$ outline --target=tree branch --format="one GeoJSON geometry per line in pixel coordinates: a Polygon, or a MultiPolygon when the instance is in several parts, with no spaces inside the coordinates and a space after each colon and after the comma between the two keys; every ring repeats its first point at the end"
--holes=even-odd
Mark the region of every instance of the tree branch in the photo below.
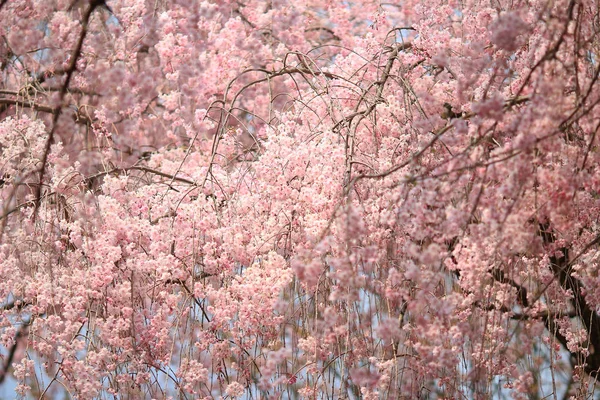
{"type": "Polygon", "coordinates": [[[20,328],[16,331],[14,343],[11,347],[5,360],[2,370],[0,373],[0,385],[3,383],[7,376],[10,368],[12,364],[16,351],[19,345],[19,339],[25,336],[28,328],[31,322],[27,322],[20,326],[20,328]]]}
{"type": "MultiPolygon", "coordinates": [[[[30,108],[36,111],[48,113],[55,115],[61,112],[59,107],[51,107],[47,105],[38,104],[38,103],[29,101],[14,99],[0,98],[0,104],[15,105],[26,108],[30,108]]],[[[73,119],[77,122],[84,124],[88,124],[94,122],[88,115],[84,115],[79,112],[79,108],[73,105],[66,108],[73,111],[73,119]]]]}
{"type": "MultiPolygon", "coordinates": [[[[567,247],[562,247],[559,251],[550,256],[550,266],[554,274],[563,289],[568,290],[572,293],[571,303],[585,328],[588,333],[590,347],[588,356],[580,355],[580,359],[584,360],[584,371],[593,377],[597,377],[600,370],[600,316],[593,310],[590,307],[582,293],[584,286],[580,280],[572,276],[572,264],[569,260],[570,249],[567,247]]],[[[539,223],[539,233],[545,245],[550,245],[556,242],[556,237],[549,223],[539,223]]],[[[600,241],[600,237],[597,237],[592,243],[600,241]]],[[[572,357],[578,355],[571,352],[572,357]]],[[[591,244],[584,249],[589,249],[591,244]]],[[[560,339],[555,333],[555,338],[560,339]]],[[[583,252],[576,257],[578,258],[583,252]]]]}
{"type": "Polygon", "coordinates": [[[39,177],[40,185],[37,186],[35,192],[35,208],[33,216],[34,221],[37,216],[41,199],[41,190],[42,184],[46,170],[47,161],[51,146],[54,141],[54,136],[57,128],[58,120],[62,109],[65,95],[67,92],[73,75],[77,67],[77,62],[81,54],[83,44],[88,32],[88,24],[93,11],[106,2],[103,0],[92,0],[90,6],[82,18],[82,26],[79,38],[75,48],[71,56],[70,63],[66,71],[66,77],[59,94],[60,104],[59,110],[53,114],[52,128],[49,133],[41,161],[41,165],[39,173],[39,177]]]}

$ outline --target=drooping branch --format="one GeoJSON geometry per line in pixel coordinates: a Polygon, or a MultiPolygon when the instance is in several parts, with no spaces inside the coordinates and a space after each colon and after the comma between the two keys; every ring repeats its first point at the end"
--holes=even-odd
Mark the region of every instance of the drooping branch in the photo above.
{"type": "MultiPolygon", "coordinates": [[[[572,264],[569,259],[570,247],[563,247],[550,256],[550,267],[562,288],[571,292],[572,296],[571,303],[588,333],[590,345],[588,356],[583,358],[585,361],[584,371],[590,375],[596,377],[600,371],[600,317],[597,312],[590,307],[583,294],[584,285],[579,279],[573,276],[572,264]]],[[[556,237],[552,229],[549,224],[545,223],[539,225],[539,233],[545,245],[550,245],[556,242],[556,237]]]]}
{"type": "MultiPolygon", "coordinates": [[[[557,281],[563,289],[572,293],[571,303],[574,309],[573,313],[547,313],[531,315],[523,313],[512,318],[522,320],[536,318],[541,318],[547,330],[570,354],[572,362],[582,364],[585,372],[593,377],[597,377],[600,371],[600,322],[600,317],[597,312],[591,309],[582,293],[583,283],[572,275],[573,260],[569,259],[570,247],[564,247],[555,252],[550,258],[550,267],[557,281]],[[568,340],[559,330],[555,321],[558,316],[578,317],[587,331],[590,345],[587,354],[577,351],[571,351],[568,347],[568,340]]],[[[504,272],[498,269],[494,269],[491,275],[498,282],[506,284],[516,289],[518,300],[521,306],[526,309],[530,307],[531,303],[528,299],[528,293],[527,289],[512,279],[508,278],[504,272]]],[[[550,245],[556,242],[556,237],[550,225],[546,223],[539,225],[538,232],[542,239],[544,245],[550,245]]],[[[599,236],[591,243],[600,242],[599,236]]],[[[512,310],[500,310],[508,312],[512,310]]],[[[590,245],[584,248],[589,249],[590,245]]]]}
{"type": "Polygon", "coordinates": [[[11,366],[18,347],[20,343],[20,339],[26,335],[30,322],[27,322],[20,326],[15,335],[14,342],[9,351],[7,355],[3,364],[2,370],[0,373],[0,384],[2,384],[8,375],[11,366]]]}
{"type": "MultiPolygon", "coordinates": [[[[496,268],[489,272],[495,281],[508,285],[516,290],[518,303],[525,311],[521,313],[514,313],[512,309],[501,307],[476,305],[481,309],[490,311],[494,310],[511,314],[510,319],[521,321],[535,319],[542,320],[547,330],[569,353],[572,362],[583,366],[585,372],[592,377],[597,377],[600,371],[600,352],[596,351],[600,348],[600,316],[590,307],[582,293],[583,283],[578,279],[572,276],[572,265],[574,260],[569,260],[569,247],[562,247],[559,252],[550,257],[550,266],[558,282],[563,289],[572,292],[571,304],[574,310],[570,312],[554,312],[532,313],[526,311],[531,305],[528,296],[527,288],[507,276],[502,270],[496,268]],[[556,319],[565,316],[571,318],[579,318],[587,331],[590,345],[588,349],[589,353],[585,354],[580,351],[571,351],[568,346],[569,342],[566,336],[561,333],[556,323],[556,319]]],[[[556,238],[549,224],[539,224],[539,233],[545,245],[549,245],[556,242],[556,238]]],[[[579,254],[577,258],[592,246],[588,244],[583,252],[579,254]]],[[[600,242],[599,235],[592,243],[600,242]]],[[[456,271],[457,276],[460,276],[460,271],[456,271]]]]}
{"type": "MultiPolygon", "coordinates": [[[[57,107],[52,107],[47,105],[41,104],[35,102],[16,99],[0,98],[0,104],[5,105],[15,105],[21,107],[28,108],[32,109],[36,111],[47,113],[54,115],[61,113],[61,108],[57,107]]],[[[85,115],[80,112],[78,107],[73,105],[66,108],[72,111],[72,115],[74,120],[79,123],[86,124],[93,122],[89,115],[85,115]]]]}
{"type": "Polygon", "coordinates": [[[35,210],[33,216],[35,220],[39,209],[41,198],[41,190],[43,181],[47,166],[47,162],[51,147],[54,141],[54,136],[58,126],[58,119],[64,106],[63,102],[74,73],[77,68],[77,62],[81,55],[83,44],[88,32],[88,26],[91,16],[95,9],[105,4],[105,0],[92,0],[89,7],[82,18],[82,25],[80,34],[75,48],[72,52],[69,65],[66,70],[65,80],[60,90],[59,94],[60,104],[58,112],[53,113],[52,126],[47,138],[43,154],[41,160],[41,165],[39,173],[39,180],[40,184],[36,187],[34,199],[35,205],[35,210]]]}
{"type": "Polygon", "coordinates": [[[152,174],[166,178],[193,186],[197,186],[197,183],[188,179],[174,175],[163,172],[158,170],[147,167],[141,166],[129,166],[131,167],[117,168],[95,174],[84,179],[84,182],[87,184],[101,177],[117,173],[123,173],[134,170],[152,174]]]}

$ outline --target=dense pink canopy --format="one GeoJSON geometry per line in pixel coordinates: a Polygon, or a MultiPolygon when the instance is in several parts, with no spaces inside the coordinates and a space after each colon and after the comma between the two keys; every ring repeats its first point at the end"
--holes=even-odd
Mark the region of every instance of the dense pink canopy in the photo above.
{"type": "Polygon", "coordinates": [[[28,398],[224,398],[391,399],[442,398],[585,398],[596,395],[600,366],[600,13],[598,0],[517,1],[316,1],[0,0],[0,392],[14,390],[28,398]]]}

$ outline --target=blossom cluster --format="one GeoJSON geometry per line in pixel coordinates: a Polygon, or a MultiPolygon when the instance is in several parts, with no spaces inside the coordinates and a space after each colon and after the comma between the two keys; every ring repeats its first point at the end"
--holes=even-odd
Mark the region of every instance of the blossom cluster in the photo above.
{"type": "Polygon", "coordinates": [[[21,397],[128,398],[488,398],[505,395],[520,398],[591,395],[600,369],[600,250],[600,161],[597,5],[565,0],[548,3],[429,1],[408,0],[400,6],[368,0],[327,4],[321,2],[135,1],[79,2],[14,0],[0,3],[0,71],[5,89],[0,94],[0,387],[11,384],[21,397]]]}

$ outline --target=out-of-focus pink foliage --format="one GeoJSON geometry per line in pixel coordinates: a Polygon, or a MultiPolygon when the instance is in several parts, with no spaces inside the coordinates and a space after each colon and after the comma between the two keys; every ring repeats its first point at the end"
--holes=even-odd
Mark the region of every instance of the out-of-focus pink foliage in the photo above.
{"type": "Polygon", "coordinates": [[[599,6],[596,0],[521,1],[424,1],[380,2],[267,1],[1,0],[0,4],[0,369],[0,381],[27,398],[194,398],[489,398],[502,395],[523,398],[590,395],[600,371],[600,91],[599,6]]]}

